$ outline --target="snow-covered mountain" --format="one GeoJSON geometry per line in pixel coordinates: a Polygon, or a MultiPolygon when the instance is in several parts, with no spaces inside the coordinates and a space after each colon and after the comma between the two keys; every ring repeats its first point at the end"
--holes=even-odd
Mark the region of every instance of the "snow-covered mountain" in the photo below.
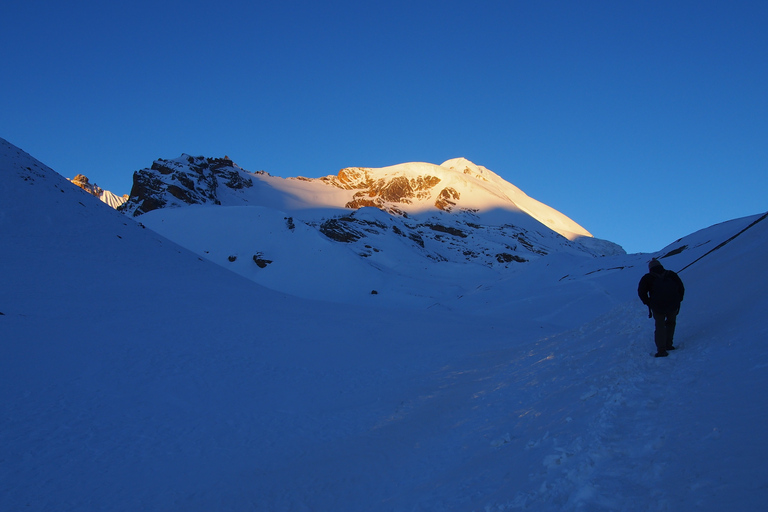
{"type": "MultiPolygon", "coordinates": [[[[766,340],[768,221],[765,216],[735,219],[686,236],[655,254],[614,255],[598,259],[564,251],[537,259],[486,282],[471,273],[454,273],[449,279],[470,293],[437,295],[429,308],[407,300],[384,307],[373,294],[347,304],[308,300],[272,291],[210,262],[110,208],[19,149],[0,139],[0,423],[0,510],[355,510],[394,511],[759,510],[768,499],[762,426],[768,418],[768,347],[766,340]],[[666,359],[653,358],[652,324],[635,291],[651,255],[679,273],[688,288],[677,327],[676,350],[666,359]]],[[[368,267],[350,267],[342,279],[367,278],[368,267]]],[[[393,289],[402,278],[388,273],[393,289]]]]}
{"type": "Polygon", "coordinates": [[[91,183],[87,177],[81,174],[77,174],[74,178],[69,181],[98,198],[103,202],[116,209],[126,202],[129,197],[125,195],[119,196],[110,191],[104,190],[94,183],[91,183]]]}
{"type": "Polygon", "coordinates": [[[136,172],[130,200],[120,209],[154,230],[201,255],[259,283],[281,291],[308,298],[356,301],[363,294],[382,294],[382,303],[420,296],[423,303],[433,303],[436,295],[462,295],[468,291],[449,278],[456,272],[494,280],[501,273],[514,271],[516,266],[555,253],[575,254],[589,258],[624,252],[617,245],[593,238],[586,230],[561,213],[533,199],[492,172],[463,159],[450,160],[440,165],[413,162],[380,169],[348,168],[324,178],[278,178],[263,172],[248,173],[227,158],[215,159],[184,155],[174,160],[158,160],[149,168],[136,172]],[[392,274],[401,277],[393,290],[392,274]],[[190,208],[190,204],[216,207],[190,208]],[[328,276],[332,283],[316,276],[328,276]]]}
{"type": "Polygon", "coordinates": [[[592,236],[588,231],[558,211],[533,199],[494,173],[463,158],[449,160],[440,165],[421,163],[410,163],[381,168],[346,168],[333,175],[315,179],[301,177],[284,179],[271,176],[265,172],[249,173],[227,158],[208,158],[183,155],[175,160],[156,160],[151,167],[134,173],[134,182],[129,201],[123,209],[126,213],[136,216],[158,208],[200,204],[211,204],[231,206],[251,205],[266,206],[293,212],[317,209],[355,209],[370,206],[401,215],[438,211],[467,213],[495,224],[508,224],[512,218],[526,229],[540,229],[539,222],[570,240],[592,236]],[[521,213],[538,221],[534,224],[521,213]],[[501,216],[493,214],[498,210],[504,212],[501,216]]]}

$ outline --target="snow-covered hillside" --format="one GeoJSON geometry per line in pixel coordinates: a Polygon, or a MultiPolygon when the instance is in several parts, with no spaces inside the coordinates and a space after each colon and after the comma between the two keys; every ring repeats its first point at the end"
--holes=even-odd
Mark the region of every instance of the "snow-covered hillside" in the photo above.
{"type": "MultiPolygon", "coordinates": [[[[634,291],[651,255],[623,255],[589,258],[566,252],[530,262],[493,281],[469,273],[450,277],[470,294],[432,293],[431,308],[416,300],[383,306],[372,297],[346,304],[301,299],[264,288],[175,244],[108,207],[7,142],[0,140],[0,383],[0,510],[431,510],[503,511],[518,510],[759,510],[768,499],[762,426],[768,417],[764,391],[768,382],[765,255],[768,251],[768,220],[736,219],[684,237],[658,253],[666,267],[680,272],[688,291],[678,323],[677,350],[665,359],[653,359],[652,324],[634,291]]],[[[368,268],[349,267],[346,277],[368,275],[368,268]]],[[[264,209],[265,224],[287,222],[264,209]]],[[[397,287],[399,275],[387,272],[387,285],[397,287]]],[[[316,275],[330,285],[334,276],[316,275]]]]}
{"type": "Polygon", "coordinates": [[[441,164],[411,163],[378,169],[352,167],[319,179],[297,178],[283,179],[263,173],[248,173],[227,158],[215,159],[183,155],[175,160],[158,160],[150,168],[135,172],[131,198],[121,210],[130,216],[140,216],[141,223],[202,256],[260,284],[301,297],[346,302],[366,300],[365,295],[377,295],[378,303],[401,303],[406,299],[427,306],[451,296],[462,296],[483,281],[495,281],[518,269],[514,267],[549,255],[564,253],[590,258],[624,253],[618,245],[591,237],[586,230],[561,213],[533,199],[492,172],[461,158],[441,164]]]}
{"type": "Polygon", "coordinates": [[[377,303],[394,305],[409,302],[424,307],[466,294],[481,283],[492,281],[517,270],[521,263],[540,258],[550,251],[585,259],[595,259],[594,254],[558,235],[520,231],[515,226],[468,226],[458,215],[418,220],[401,218],[375,208],[367,207],[318,223],[307,223],[276,209],[253,206],[225,207],[193,206],[184,208],[166,208],[154,210],[140,217],[141,223],[202,256],[262,285],[300,297],[349,303],[369,300],[373,292],[377,303]]]}

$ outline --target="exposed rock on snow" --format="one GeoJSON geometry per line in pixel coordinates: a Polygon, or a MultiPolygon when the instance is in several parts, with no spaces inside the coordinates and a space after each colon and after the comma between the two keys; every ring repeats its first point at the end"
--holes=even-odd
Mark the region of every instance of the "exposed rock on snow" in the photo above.
{"type": "Polygon", "coordinates": [[[396,204],[412,204],[416,201],[426,199],[432,196],[433,190],[441,181],[437,176],[423,175],[412,177],[401,175],[375,178],[375,169],[352,168],[341,170],[337,177],[327,177],[325,182],[346,190],[361,190],[354,193],[352,200],[346,203],[345,207],[355,209],[367,206],[377,207],[395,214],[401,214],[402,210],[396,204]]]}
{"type": "Polygon", "coordinates": [[[253,186],[252,178],[228,158],[209,158],[184,155],[174,160],[160,159],[154,162],[150,168],[141,170],[134,173],[132,190],[128,202],[120,209],[129,215],[137,216],[159,208],[197,204],[221,204],[218,187],[223,186],[233,190],[239,190],[253,186]]]}
{"type": "Polygon", "coordinates": [[[259,268],[265,268],[274,261],[265,258],[263,253],[259,252],[253,256],[253,260],[259,268]]]}
{"type": "Polygon", "coordinates": [[[92,184],[87,177],[81,174],[77,174],[74,178],[69,181],[98,198],[113,208],[118,208],[129,199],[127,195],[119,196],[109,191],[104,190],[94,183],[92,184]]]}

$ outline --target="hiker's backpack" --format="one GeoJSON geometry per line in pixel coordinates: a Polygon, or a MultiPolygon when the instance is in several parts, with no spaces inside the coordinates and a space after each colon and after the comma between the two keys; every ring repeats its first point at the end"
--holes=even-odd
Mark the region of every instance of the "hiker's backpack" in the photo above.
{"type": "Polygon", "coordinates": [[[654,274],[655,278],[651,290],[651,303],[653,308],[666,312],[670,312],[679,308],[681,300],[679,287],[672,271],[666,270],[660,274],[654,274]]]}

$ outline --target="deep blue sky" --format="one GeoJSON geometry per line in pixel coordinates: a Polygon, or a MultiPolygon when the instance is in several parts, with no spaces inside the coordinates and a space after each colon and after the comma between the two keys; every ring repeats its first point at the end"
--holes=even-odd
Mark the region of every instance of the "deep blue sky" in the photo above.
{"type": "Polygon", "coordinates": [[[133,171],[149,166],[156,158],[174,158],[182,154],[230,157],[248,171],[264,170],[279,176],[323,176],[348,166],[378,167],[411,161],[438,163],[461,155],[496,172],[533,197],[572,217],[596,236],[617,242],[630,252],[654,252],[683,235],[715,223],[768,210],[768,1],[493,1],[342,1],[218,2],[186,1],[105,3],[26,0],[4,5],[0,23],[0,135],[69,178],[80,172],[113,193],[129,193],[133,171]]]}

